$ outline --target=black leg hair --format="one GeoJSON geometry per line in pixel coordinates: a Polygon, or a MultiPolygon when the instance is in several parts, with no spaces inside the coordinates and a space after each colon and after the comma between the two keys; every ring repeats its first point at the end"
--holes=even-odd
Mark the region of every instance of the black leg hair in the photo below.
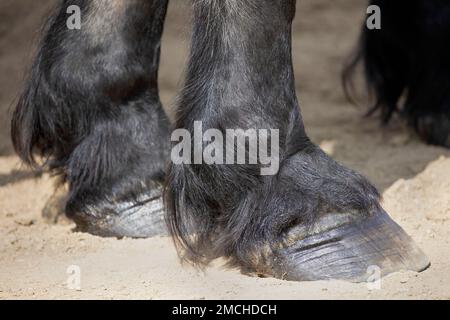
{"type": "Polygon", "coordinates": [[[76,221],[80,229],[104,236],[127,236],[144,237],[163,231],[160,195],[169,149],[169,123],[159,100],[157,80],[161,38],[168,0],[63,0],[48,21],[45,33],[25,87],[14,113],[12,123],[12,137],[15,149],[24,162],[37,166],[36,156],[44,159],[43,166],[54,173],[61,175],[69,183],[70,193],[66,209],[67,215],[76,221]],[[68,5],[80,6],[82,22],[81,29],[70,30],[65,26],[69,16],[66,12],[68,5]]]}
{"type": "MultiPolygon", "coordinates": [[[[408,1],[407,4],[400,1],[378,0],[371,0],[370,4],[380,6],[382,17],[382,26],[380,30],[369,30],[364,24],[355,57],[345,70],[343,75],[345,87],[351,88],[352,78],[359,63],[363,64],[368,88],[376,100],[370,112],[380,111],[383,123],[388,122],[392,115],[398,111],[427,143],[450,147],[450,63],[448,58],[450,54],[450,2],[443,0],[434,1],[420,0],[408,1]]],[[[349,97],[353,93],[347,90],[349,97]]]]}
{"type": "Polygon", "coordinates": [[[366,277],[367,266],[378,263],[384,274],[403,268],[421,271],[429,262],[410,239],[381,209],[377,190],[362,176],[338,164],[310,142],[305,132],[296,97],[291,55],[291,25],[295,10],[295,0],[193,0],[194,18],[193,41],[185,88],[181,94],[177,123],[177,128],[186,128],[193,134],[195,120],[203,121],[203,129],[276,129],[280,129],[280,170],[275,176],[260,176],[261,165],[171,165],[166,192],[167,223],[181,256],[186,260],[197,265],[205,265],[218,256],[227,258],[231,266],[239,266],[241,271],[295,280],[310,280],[334,278],[360,280],[366,277]]]}

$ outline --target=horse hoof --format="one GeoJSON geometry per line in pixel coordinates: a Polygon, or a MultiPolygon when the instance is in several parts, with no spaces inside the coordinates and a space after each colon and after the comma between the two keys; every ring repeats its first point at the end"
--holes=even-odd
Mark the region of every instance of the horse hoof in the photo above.
{"type": "Polygon", "coordinates": [[[330,214],[321,218],[313,227],[308,230],[303,227],[295,227],[289,231],[288,237],[281,249],[277,250],[273,262],[274,268],[273,272],[276,277],[288,280],[304,281],[338,279],[356,282],[367,281],[377,273],[381,277],[397,271],[408,270],[421,272],[430,266],[430,262],[426,256],[400,226],[395,223],[384,211],[379,211],[374,214],[365,217],[361,216],[357,217],[351,214],[330,214]]]}
{"type": "Polygon", "coordinates": [[[168,235],[164,219],[163,201],[161,195],[161,190],[139,197],[138,201],[126,201],[110,202],[93,206],[85,206],[83,212],[75,212],[68,210],[69,217],[77,224],[76,231],[84,232],[103,237],[115,237],[120,238],[124,237],[137,238],[147,238],[157,236],[164,236],[168,235]]]}

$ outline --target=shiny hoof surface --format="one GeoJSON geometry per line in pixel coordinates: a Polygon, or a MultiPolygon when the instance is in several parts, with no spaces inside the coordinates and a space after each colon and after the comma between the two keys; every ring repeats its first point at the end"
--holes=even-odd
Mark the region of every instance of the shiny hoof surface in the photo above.
{"type": "Polygon", "coordinates": [[[273,262],[273,272],[275,277],[287,280],[304,281],[338,279],[356,282],[365,282],[373,275],[373,270],[379,270],[381,277],[397,271],[408,270],[419,272],[430,266],[429,260],[402,228],[397,224],[382,210],[372,215],[364,217],[347,214],[330,214],[320,219],[312,229],[306,230],[300,226],[291,229],[282,249],[277,250],[273,262]]]}
{"type": "Polygon", "coordinates": [[[77,225],[76,231],[84,232],[103,237],[114,237],[147,238],[157,236],[164,236],[168,234],[164,219],[163,201],[161,196],[152,197],[148,196],[146,197],[141,197],[140,201],[136,202],[117,202],[109,203],[107,209],[104,205],[100,211],[97,207],[86,211],[97,211],[100,213],[88,214],[85,213],[81,214],[70,215],[77,225]]]}

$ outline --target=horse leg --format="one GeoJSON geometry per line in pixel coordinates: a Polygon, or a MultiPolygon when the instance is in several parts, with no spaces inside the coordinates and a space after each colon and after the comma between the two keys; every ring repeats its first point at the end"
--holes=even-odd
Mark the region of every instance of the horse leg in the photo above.
{"type": "Polygon", "coordinates": [[[450,83],[448,79],[450,75],[450,64],[447,59],[450,54],[450,46],[446,40],[450,37],[450,4],[446,1],[435,1],[417,0],[409,2],[407,6],[403,6],[398,2],[383,0],[371,0],[370,4],[379,6],[381,10],[382,25],[381,29],[370,30],[364,26],[354,60],[345,71],[344,76],[346,83],[350,82],[356,66],[359,62],[363,62],[367,85],[375,97],[375,103],[372,110],[381,112],[383,122],[387,122],[394,113],[398,112],[418,134],[427,143],[438,145],[450,148],[450,83]]]}
{"type": "MultiPolygon", "coordinates": [[[[180,164],[172,163],[166,192],[168,226],[182,257],[196,264],[205,264],[218,257],[225,257],[230,265],[239,267],[243,272],[294,280],[344,279],[355,281],[366,280],[370,266],[379,266],[382,275],[403,269],[421,271],[429,265],[428,260],[409,237],[380,207],[378,191],[361,175],[336,163],[309,140],[305,131],[296,96],[291,51],[291,26],[295,11],[295,0],[236,1],[232,0],[194,0],[194,25],[191,54],[186,83],[180,99],[177,128],[186,130],[194,137],[200,120],[204,130],[214,129],[225,134],[226,129],[240,129],[250,145],[253,141],[250,129],[271,131],[270,152],[278,154],[279,170],[272,173],[263,171],[265,162],[260,153],[256,163],[228,165],[219,161],[210,165],[186,162],[180,164]]],[[[192,139],[195,155],[196,140],[192,139]]],[[[231,143],[234,151],[237,139],[231,143]]]]}
{"type": "Polygon", "coordinates": [[[169,122],[162,108],[159,98],[157,80],[161,37],[168,0],[68,0],[62,2],[49,19],[44,36],[24,90],[13,115],[12,126],[12,137],[16,151],[27,164],[37,165],[36,155],[43,157],[45,167],[53,173],[60,174],[70,187],[65,213],[75,221],[80,230],[103,236],[114,236],[145,237],[164,232],[161,194],[169,148],[169,122]],[[77,5],[81,12],[81,29],[68,29],[67,24],[69,6],[77,5]]]}

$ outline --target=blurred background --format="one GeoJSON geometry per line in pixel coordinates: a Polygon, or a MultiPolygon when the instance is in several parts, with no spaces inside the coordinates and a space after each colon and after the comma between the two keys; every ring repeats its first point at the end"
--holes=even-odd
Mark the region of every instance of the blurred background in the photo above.
{"type": "MultiPolygon", "coordinates": [[[[215,270],[205,278],[180,269],[170,241],[157,239],[116,241],[72,233],[69,225],[50,226],[41,220],[41,213],[53,192],[53,179],[45,175],[37,180],[27,168],[22,167],[12,151],[9,134],[10,110],[20,89],[23,78],[34,52],[39,29],[47,12],[59,0],[0,0],[0,235],[0,298],[20,297],[113,298],[122,297],[145,298],[281,298],[348,297],[367,298],[367,288],[340,284],[329,284],[325,292],[321,284],[288,284],[273,280],[256,280],[233,273],[215,270]],[[65,268],[74,261],[87,266],[95,264],[97,269],[89,271],[86,289],[80,293],[64,290],[65,268]],[[152,252],[148,260],[141,252],[152,252]]],[[[297,90],[307,130],[312,140],[339,161],[363,173],[380,189],[385,199],[384,205],[393,216],[429,254],[433,267],[422,276],[408,278],[408,291],[401,283],[402,277],[387,282],[386,291],[373,292],[371,297],[428,297],[450,298],[450,256],[450,150],[425,145],[396,118],[386,128],[381,128],[376,118],[363,118],[368,106],[354,106],[345,99],[340,81],[341,70],[355,43],[366,14],[367,2],[363,0],[298,0],[297,15],[294,23],[293,53],[297,90]]],[[[188,0],[171,0],[162,47],[160,78],[161,97],[166,108],[172,111],[178,89],[182,86],[190,35],[190,5],[188,0]]]]}

